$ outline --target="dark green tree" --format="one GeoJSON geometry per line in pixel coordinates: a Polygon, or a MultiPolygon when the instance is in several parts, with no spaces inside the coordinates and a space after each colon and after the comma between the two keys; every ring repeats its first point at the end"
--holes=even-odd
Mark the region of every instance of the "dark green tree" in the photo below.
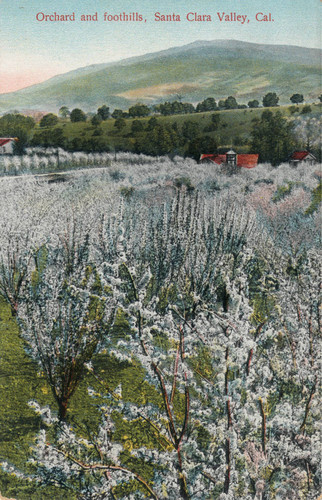
{"type": "Polygon", "coordinates": [[[188,103],[183,103],[183,113],[186,114],[190,114],[195,113],[196,110],[195,109],[193,105],[194,104],[188,103]]]}
{"type": "Polygon", "coordinates": [[[275,92],[269,92],[264,96],[262,101],[264,107],[273,107],[278,106],[278,104],[279,98],[275,92]]]}
{"type": "Polygon", "coordinates": [[[50,146],[59,147],[64,147],[65,140],[63,130],[63,128],[59,127],[57,127],[51,131],[49,137],[49,144],[50,146]]]}
{"type": "Polygon", "coordinates": [[[19,155],[24,153],[24,148],[30,144],[32,131],[35,125],[35,122],[33,118],[24,116],[20,114],[14,114],[10,113],[5,115],[0,118],[0,136],[5,137],[13,137],[18,139],[14,145],[14,153],[19,155]]]}
{"type": "Polygon", "coordinates": [[[132,117],[141,117],[148,116],[150,113],[150,109],[144,104],[139,103],[129,108],[129,115],[132,117]]]}
{"type": "Polygon", "coordinates": [[[260,103],[259,102],[259,101],[255,99],[248,102],[248,107],[251,108],[258,108],[260,103]]]}
{"type": "Polygon", "coordinates": [[[158,121],[156,117],[151,117],[148,122],[147,125],[147,130],[153,130],[153,128],[154,128],[158,125],[158,121]]]}
{"type": "Polygon", "coordinates": [[[198,123],[190,120],[186,120],[188,121],[184,121],[182,128],[182,134],[185,139],[191,140],[195,138],[195,137],[199,135],[199,127],[198,123]]]}
{"type": "Polygon", "coordinates": [[[117,119],[116,119],[114,123],[114,127],[115,127],[120,131],[126,126],[126,122],[124,118],[119,118],[117,119]]]}
{"type": "Polygon", "coordinates": [[[186,156],[194,158],[197,162],[200,158],[201,154],[215,154],[217,151],[217,143],[216,139],[206,135],[207,136],[199,136],[190,141],[186,152],[186,156]]]}
{"type": "Polygon", "coordinates": [[[44,127],[51,127],[55,126],[58,122],[58,116],[52,113],[50,113],[45,115],[44,115],[40,121],[39,126],[43,128],[44,127]]]}
{"type": "Polygon", "coordinates": [[[142,121],[136,120],[135,119],[132,123],[131,128],[131,132],[134,134],[142,132],[144,129],[144,127],[142,121]]]}
{"type": "Polygon", "coordinates": [[[67,106],[62,106],[59,110],[59,115],[63,117],[61,118],[68,118],[66,117],[70,116],[70,112],[67,106]]]}
{"type": "Polygon", "coordinates": [[[86,120],[86,115],[81,109],[77,108],[73,109],[70,115],[70,118],[72,122],[85,122],[86,120]]]}
{"type": "Polygon", "coordinates": [[[304,100],[304,96],[302,94],[296,93],[297,94],[293,94],[290,98],[290,101],[295,104],[298,104],[303,102],[304,100]]]}
{"type": "Polygon", "coordinates": [[[236,97],[230,96],[225,100],[225,108],[228,109],[236,109],[238,108],[238,104],[235,98],[236,97]]]}
{"type": "Polygon", "coordinates": [[[104,105],[100,107],[99,107],[97,111],[97,114],[101,117],[103,121],[107,120],[110,116],[110,111],[108,106],[104,105]]]}
{"type": "Polygon", "coordinates": [[[97,113],[97,114],[92,117],[91,121],[92,125],[96,127],[100,125],[102,123],[103,119],[101,115],[97,113]]]}
{"type": "Polygon", "coordinates": [[[220,120],[220,114],[212,114],[211,116],[211,120],[213,124],[217,127],[219,126],[220,120]]]}
{"type": "Polygon", "coordinates": [[[113,119],[122,118],[124,114],[124,112],[120,109],[114,109],[114,110],[111,115],[111,116],[113,119]]]}
{"type": "Polygon", "coordinates": [[[0,135],[4,137],[14,137],[18,135],[18,131],[22,131],[20,130],[23,129],[29,132],[34,128],[35,122],[33,118],[29,117],[16,113],[10,113],[3,115],[0,119],[0,135]]]}
{"type": "Polygon", "coordinates": [[[83,142],[82,146],[82,150],[86,152],[106,152],[110,151],[110,147],[106,141],[107,140],[103,137],[98,137],[94,136],[83,142]]]}
{"type": "Polygon", "coordinates": [[[158,125],[151,130],[146,132],[144,136],[136,141],[135,149],[137,153],[142,153],[154,156],[158,155],[162,155],[171,154],[175,152],[180,145],[180,138],[177,132],[171,127],[167,126],[158,125]]]}
{"type": "Polygon", "coordinates": [[[280,112],[274,113],[268,110],[267,110],[262,113],[261,119],[255,122],[251,134],[252,140],[251,144],[252,152],[259,153],[260,162],[269,162],[273,165],[277,165],[283,161],[288,157],[295,145],[292,132],[292,124],[287,121],[280,112]]]}
{"type": "Polygon", "coordinates": [[[167,101],[165,102],[155,106],[155,110],[158,112],[159,111],[163,116],[167,116],[172,114],[172,103],[171,103],[167,101]]]}
{"type": "Polygon", "coordinates": [[[183,114],[183,103],[178,101],[175,101],[171,103],[171,109],[172,113],[170,114],[183,114]]]}
{"type": "Polygon", "coordinates": [[[312,111],[312,109],[310,105],[306,105],[304,106],[303,107],[301,113],[301,114],[305,114],[313,112],[312,111]]]}
{"type": "Polygon", "coordinates": [[[211,97],[209,97],[197,104],[196,111],[198,112],[202,112],[213,111],[217,109],[217,105],[215,99],[211,97]]]}
{"type": "Polygon", "coordinates": [[[14,142],[13,149],[14,154],[19,155],[20,155],[24,154],[25,148],[28,146],[30,137],[26,129],[22,128],[21,129],[17,129],[15,136],[18,140],[14,142]]]}

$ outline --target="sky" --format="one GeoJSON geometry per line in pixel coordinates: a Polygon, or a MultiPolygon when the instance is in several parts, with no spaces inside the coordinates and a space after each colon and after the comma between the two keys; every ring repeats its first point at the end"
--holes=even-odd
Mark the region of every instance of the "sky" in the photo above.
{"type": "MultiPolygon", "coordinates": [[[[307,47],[321,48],[321,27],[320,18],[321,0],[139,0],[135,2],[128,0],[38,0],[0,0],[0,93],[10,92],[45,80],[51,77],[77,68],[99,63],[105,63],[187,44],[197,40],[232,39],[260,43],[297,45],[307,47]],[[137,13],[143,16],[143,22],[104,21],[104,13],[114,16],[122,14],[137,13]],[[75,14],[75,21],[59,22],[37,21],[47,15],[53,15],[56,11],[57,15],[75,14]],[[217,13],[247,16],[247,22],[243,24],[239,21],[220,21],[217,13]],[[211,16],[211,22],[187,21],[186,16],[189,12],[211,16]],[[175,14],[180,16],[181,21],[155,21],[156,12],[170,15],[175,14]],[[257,13],[270,14],[273,21],[256,21],[257,13]],[[98,21],[81,21],[81,15],[92,15],[97,13],[98,21]]],[[[264,17],[260,14],[259,19],[264,17]]]]}

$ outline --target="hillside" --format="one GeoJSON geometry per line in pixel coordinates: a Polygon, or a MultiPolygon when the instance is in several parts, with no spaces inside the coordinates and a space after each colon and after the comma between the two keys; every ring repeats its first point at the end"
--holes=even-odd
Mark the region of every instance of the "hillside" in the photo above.
{"type": "Polygon", "coordinates": [[[266,92],[275,91],[280,97],[280,103],[289,103],[289,97],[295,92],[300,92],[308,99],[316,98],[320,92],[320,50],[293,46],[269,45],[249,43],[231,40],[217,40],[215,41],[197,41],[187,45],[124,60],[114,63],[92,65],[54,77],[42,83],[11,93],[0,95],[0,113],[10,110],[35,109],[57,111],[60,106],[80,107],[87,111],[94,110],[100,105],[104,103],[113,108],[117,107],[126,109],[133,103],[139,101],[151,104],[170,99],[178,94],[186,101],[195,103],[211,95],[218,99],[233,95],[242,103],[254,98],[260,99],[266,92]]]}
{"type": "MultiPolygon", "coordinates": [[[[126,119],[124,127],[120,130],[115,127],[115,119],[109,119],[102,122],[99,127],[94,127],[90,121],[73,123],[68,120],[60,119],[56,127],[40,127],[38,123],[32,131],[33,137],[31,142],[35,146],[57,146],[57,137],[60,137],[60,146],[69,151],[103,151],[107,149],[121,151],[136,151],[136,142],[145,142],[151,116],[138,119],[126,119]],[[132,131],[133,121],[140,122],[142,130],[132,131]]],[[[194,126],[194,132],[195,136],[209,137],[215,140],[219,147],[226,148],[234,147],[240,152],[249,152],[251,141],[251,133],[255,122],[261,118],[264,108],[252,109],[246,109],[224,110],[215,112],[208,112],[167,116],[154,116],[158,124],[170,128],[175,128],[181,135],[184,124],[188,122],[194,126]],[[214,127],[212,119],[214,114],[218,117],[218,126],[214,127]]],[[[279,112],[288,121],[294,121],[298,122],[302,119],[318,118],[321,111],[321,104],[311,104],[309,112],[303,114],[304,105],[299,105],[295,110],[290,106],[281,106],[273,108],[266,108],[274,113],[279,112]]],[[[174,147],[175,153],[184,155],[186,151],[188,142],[186,138],[181,144],[174,147]]]]}

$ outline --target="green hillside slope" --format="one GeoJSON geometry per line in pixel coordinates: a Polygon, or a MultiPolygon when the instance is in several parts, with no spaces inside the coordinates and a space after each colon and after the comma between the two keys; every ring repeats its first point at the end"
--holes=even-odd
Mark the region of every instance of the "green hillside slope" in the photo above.
{"type": "Polygon", "coordinates": [[[60,75],[40,84],[16,92],[0,95],[0,112],[16,109],[38,109],[52,111],[57,111],[60,106],[81,107],[85,110],[92,110],[103,103],[113,108],[117,107],[126,109],[134,102],[140,101],[150,104],[160,102],[180,94],[185,101],[197,102],[210,95],[219,100],[233,94],[241,103],[253,98],[261,99],[266,92],[275,91],[280,97],[280,103],[289,103],[290,96],[295,92],[302,93],[308,99],[316,98],[320,91],[320,50],[300,47],[266,45],[227,40],[218,40],[211,42],[198,41],[188,45],[125,60],[116,63],[93,65],[60,75]]]}

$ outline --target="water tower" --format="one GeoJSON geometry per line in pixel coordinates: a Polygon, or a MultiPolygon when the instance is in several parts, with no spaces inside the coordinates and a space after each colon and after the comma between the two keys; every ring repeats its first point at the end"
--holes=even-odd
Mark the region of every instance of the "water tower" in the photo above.
{"type": "Polygon", "coordinates": [[[237,153],[235,152],[231,149],[226,154],[226,163],[229,165],[236,166],[237,164],[237,153]]]}

